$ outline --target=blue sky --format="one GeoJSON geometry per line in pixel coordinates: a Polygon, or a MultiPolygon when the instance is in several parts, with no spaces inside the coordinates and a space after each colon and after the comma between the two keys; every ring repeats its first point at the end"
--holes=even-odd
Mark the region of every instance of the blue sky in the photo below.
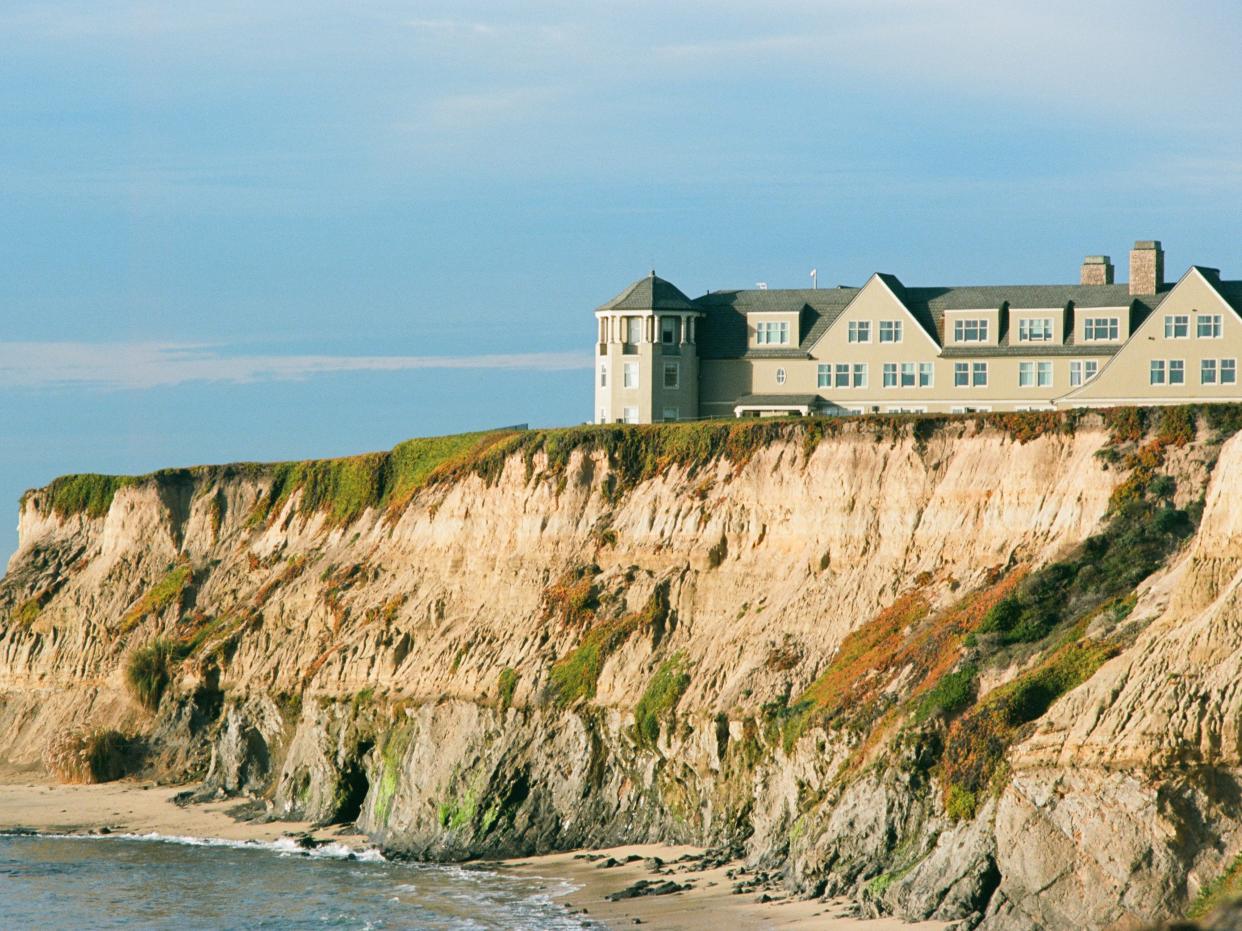
{"type": "Polygon", "coordinates": [[[960,0],[565,2],[37,2],[9,0],[0,7],[0,452],[0,564],[15,545],[16,499],[22,490],[68,471],[138,472],[180,463],[334,455],[390,446],[405,437],[517,422],[564,425],[590,417],[591,310],[652,266],[693,295],[714,287],[803,286],[816,266],[821,284],[860,283],[873,270],[891,271],[910,284],[1072,281],[1084,253],[1109,252],[1121,270],[1133,239],[1162,238],[1174,277],[1194,261],[1242,278],[1232,250],[1242,223],[1242,130],[1234,115],[1242,64],[1226,39],[1242,31],[1237,4],[964,2],[960,0]]]}

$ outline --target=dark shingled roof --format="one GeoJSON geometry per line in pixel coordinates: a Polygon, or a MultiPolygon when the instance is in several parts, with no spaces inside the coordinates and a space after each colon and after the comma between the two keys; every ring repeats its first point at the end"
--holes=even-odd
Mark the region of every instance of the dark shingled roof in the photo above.
{"type": "MultiPolygon", "coordinates": [[[[785,289],[714,291],[693,300],[693,306],[705,314],[698,328],[698,349],[701,359],[803,358],[861,289],[845,286],[831,289],[785,289]],[[802,325],[798,345],[786,349],[748,348],[746,314],[755,311],[781,311],[801,314],[802,325]]],[[[1127,284],[1099,285],[1011,285],[948,287],[905,287],[894,275],[877,275],[907,307],[913,316],[938,345],[944,346],[944,312],[951,310],[1020,309],[1087,309],[1107,307],[1132,308],[1131,333],[1159,304],[1172,286],[1155,295],[1131,297],[1127,284]]],[[[1007,331],[1003,326],[999,346],[964,349],[945,348],[943,355],[1112,355],[1120,346],[1075,346],[1072,335],[1062,346],[1010,346],[1007,331]]],[[[1219,282],[1221,293],[1242,315],[1242,282],[1219,282]]]]}
{"type": "Polygon", "coordinates": [[[656,276],[653,270],[648,276],[635,282],[614,298],[600,306],[597,310],[670,310],[693,311],[695,308],[689,298],[673,284],[656,276]]]}
{"type": "Polygon", "coordinates": [[[804,358],[809,349],[854,297],[860,289],[843,287],[832,289],[749,290],[711,292],[694,300],[694,306],[706,315],[699,323],[697,338],[699,357],[711,359],[732,358],[804,358]],[[797,348],[781,349],[748,349],[746,314],[754,311],[783,311],[801,313],[801,330],[797,348]]]}

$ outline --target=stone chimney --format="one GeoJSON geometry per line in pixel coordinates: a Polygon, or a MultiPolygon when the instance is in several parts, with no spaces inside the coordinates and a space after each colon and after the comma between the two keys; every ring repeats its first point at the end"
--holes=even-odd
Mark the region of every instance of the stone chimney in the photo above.
{"type": "Polygon", "coordinates": [[[1085,285],[1110,285],[1114,283],[1114,267],[1109,256],[1101,255],[1095,255],[1084,258],[1080,272],[1080,284],[1085,285]]]}
{"type": "Polygon", "coordinates": [[[1129,294],[1134,295],[1147,295],[1154,294],[1164,286],[1164,254],[1159,241],[1136,241],[1130,255],[1129,294]]]}

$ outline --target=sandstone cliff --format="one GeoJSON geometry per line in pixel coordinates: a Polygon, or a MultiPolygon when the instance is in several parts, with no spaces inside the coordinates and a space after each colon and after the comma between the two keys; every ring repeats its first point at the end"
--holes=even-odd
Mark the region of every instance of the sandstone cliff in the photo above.
{"type": "Polygon", "coordinates": [[[9,769],[41,768],[88,728],[116,730],[140,751],[140,765],[168,780],[203,779],[208,791],[260,798],[278,815],[355,821],[389,850],[442,860],[628,841],[682,841],[727,846],[783,874],[801,894],[850,893],[872,909],[996,928],[1128,927],[1177,914],[1231,888],[1242,839],[1238,592],[1242,569],[1242,454],[1231,409],[597,429],[414,440],[389,453],[332,462],[192,468],[132,479],[70,476],[23,498],[20,547],[0,585],[0,732],[9,769]]]}

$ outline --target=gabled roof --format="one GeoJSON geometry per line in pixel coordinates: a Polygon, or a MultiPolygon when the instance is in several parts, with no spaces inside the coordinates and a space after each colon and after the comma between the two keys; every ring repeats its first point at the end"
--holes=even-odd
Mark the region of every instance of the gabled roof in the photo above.
{"type": "Polygon", "coordinates": [[[695,309],[690,299],[673,284],[656,276],[654,270],[649,275],[633,283],[614,298],[597,308],[598,311],[615,310],[670,310],[691,311],[695,309]]]}
{"type": "MultiPolygon", "coordinates": [[[[693,300],[693,306],[704,313],[697,339],[700,358],[803,358],[861,289],[854,286],[825,289],[782,289],[714,291],[693,300]],[[758,311],[802,312],[803,330],[799,346],[786,349],[748,349],[746,313],[758,311]]],[[[907,287],[891,274],[875,275],[891,290],[938,345],[945,345],[945,314],[947,310],[1022,309],[1055,309],[1072,305],[1078,311],[1101,307],[1124,307],[1132,310],[1131,332],[1160,304],[1171,288],[1154,295],[1130,296],[1127,284],[1099,285],[1002,285],[954,287],[907,287]]],[[[1221,282],[1217,290],[1242,314],[1242,282],[1221,282]]],[[[1029,348],[1009,347],[1007,331],[1002,330],[1000,347],[995,347],[987,354],[1029,354],[1029,348]]],[[[1083,349],[1074,350],[1072,335],[1062,353],[1082,353],[1083,349]]],[[[1111,350],[1092,346],[1089,354],[1109,354],[1111,350]]],[[[1051,347],[1042,347],[1040,353],[1046,355],[1051,347]]],[[[955,350],[944,349],[946,356],[955,350]]]]}
{"type": "Polygon", "coordinates": [[[699,356],[710,359],[731,358],[803,358],[812,346],[858,292],[858,288],[841,287],[829,289],[751,290],[714,291],[695,299],[693,303],[706,317],[700,321],[697,339],[699,356]],[[748,349],[747,312],[782,311],[802,314],[802,333],[798,346],[787,349],[748,349]]]}

